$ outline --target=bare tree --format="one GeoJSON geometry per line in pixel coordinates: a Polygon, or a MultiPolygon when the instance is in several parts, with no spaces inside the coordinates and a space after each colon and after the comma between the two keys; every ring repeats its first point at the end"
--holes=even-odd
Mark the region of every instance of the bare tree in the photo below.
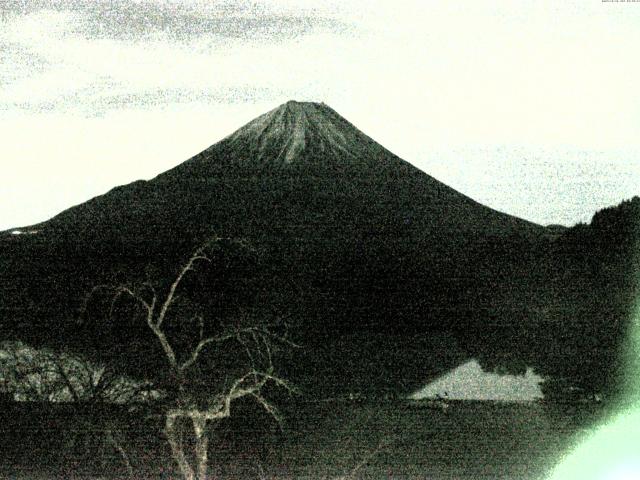
{"type": "Polygon", "coordinates": [[[136,381],[118,374],[114,368],[97,365],[78,355],[64,352],[57,352],[47,349],[36,349],[20,342],[2,342],[0,346],[0,369],[1,389],[11,394],[14,399],[23,401],[91,403],[129,403],[149,398],[151,383],[136,381]]]}
{"type": "MultiPolygon", "coordinates": [[[[215,237],[194,252],[180,269],[164,293],[160,293],[149,280],[135,287],[128,285],[100,285],[94,288],[88,298],[99,289],[106,289],[111,292],[110,314],[114,313],[119,298],[128,297],[141,308],[146,325],[160,345],[172,385],[173,400],[164,412],[165,422],[165,432],[173,456],[185,480],[203,480],[207,478],[208,468],[208,443],[207,426],[209,422],[219,420],[230,416],[233,402],[244,397],[252,398],[279,422],[280,417],[276,407],[264,397],[263,390],[269,383],[293,392],[292,386],[274,373],[273,352],[278,343],[294,344],[284,335],[276,334],[276,322],[257,321],[248,314],[232,323],[220,322],[215,329],[205,323],[205,312],[172,312],[172,318],[177,318],[177,322],[192,326],[192,340],[186,342],[170,337],[171,329],[167,327],[169,313],[172,309],[181,310],[177,304],[178,292],[186,276],[202,263],[211,263],[212,259],[208,251],[223,239],[215,237]],[[236,368],[233,374],[216,393],[207,395],[205,401],[194,391],[190,377],[208,351],[233,348],[244,357],[240,371],[236,368]],[[193,430],[195,462],[191,462],[181,440],[177,424],[182,421],[190,422],[193,430]]],[[[242,242],[232,241],[244,247],[242,242]]]]}
{"type": "Polygon", "coordinates": [[[126,438],[118,422],[109,416],[100,416],[97,422],[95,418],[86,418],[86,410],[80,409],[80,405],[88,405],[92,408],[98,404],[116,403],[127,404],[149,400],[153,395],[148,382],[139,382],[118,374],[113,368],[97,365],[77,355],[64,352],[55,352],[45,348],[37,349],[17,341],[0,343],[0,388],[14,400],[30,402],[64,403],[73,405],[76,409],[72,419],[75,425],[63,442],[68,449],[80,443],[85,451],[97,452],[89,447],[90,443],[104,453],[106,449],[112,449],[121,459],[130,477],[134,475],[131,460],[125,448],[126,438]]]}

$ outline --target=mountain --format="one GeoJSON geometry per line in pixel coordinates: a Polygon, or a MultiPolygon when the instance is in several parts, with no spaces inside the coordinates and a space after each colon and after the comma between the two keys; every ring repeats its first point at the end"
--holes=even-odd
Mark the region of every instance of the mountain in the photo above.
{"type": "MultiPolygon", "coordinates": [[[[540,266],[541,251],[560,233],[488,208],[445,185],[385,149],[323,103],[289,102],[259,117],[187,161],[149,181],[136,181],[65,211],[44,223],[21,229],[30,235],[0,234],[1,260],[2,333],[36,343],[68,344],[78,335],[76,321],[88,291],[97,283],[170,278],[183,260],[210,235],[242,240],[250,249],[229,254],[213,284],[217,300],[208,299],[223,317],[248,306],[264,315],[278,315],[293,319],[293,329],[306,348],[302,373],[325,383],[372,383],[371,372],[377,370],[380,384],[410,386],[453,365],[474,351],[468,332],[484,322],[510,327],[525,321],[545,297],[531,293],[547,287],[547,270],[540,266]],[[364,354],[371,361],[365,366],[357,359],[364,354]]],[[[109,326],[113,343],[139,343],[140,334],[124,326],[109,326]]],[[[88,335],[104,335],[105,325],[96,325],[88,335]]]]}
{"type": "Polygon", "coordinates": [[[493,235],[540,231],[541,227],[492,210],[477,203],[441,183],[394,155],[372,140],[324,104],[289,102],[256,119],[221,141],[180,165],[148,182],[141,181],[115,189],[82,205],[73,208],[34,228],[47,232],[77,235],[89,230],[102,237],[105,231],[119,237],[138,237],[142,226],[156,228],[145,232],[144,237],[157,237],[161,230],[175,231],[180,227],[188,228],[191,236],[194,231],[205,233],[231,223],[230,228],[252,235],[266,223],[265,212],[285,228],[293,228],[286,221],[301,211],[307,226],[323,227],[316,222],[330,220],[333,226],[346,223],[350,227],[369,226],[372,235],[393,230],[418,231],[418,225],[428,228],[420,234],[437,235],[436,229],[456,230],[461,237],[468,234],[493,235]],[[367,217],[366,213],[375,213],[374,220],[367,217]],[[317,211],[316,220],[308,211],[317,211]]]}

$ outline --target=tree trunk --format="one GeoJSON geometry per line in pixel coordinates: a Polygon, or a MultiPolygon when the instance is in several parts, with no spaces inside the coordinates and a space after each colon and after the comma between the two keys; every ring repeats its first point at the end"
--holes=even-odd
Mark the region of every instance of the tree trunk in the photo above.
{"type": "Polygon", "coordinates": [[[208,443],[208,438],[206,430],[206,424],[207,420],[202,415],[194,416],[192,418],[193,426],[196,438],[195,452],[198,466],[197,470],[198,480],[207,480],[207,471],[208,459],[207,455],[208,443]]]}
{"type": "Polygon", "coordinates": [[[189,463],[184,452],[181,441],[178,437],[176,429],[176,419],[181,418],[171,414],[168,414],[166,418],[166,435],[171,448],[173,457],[176,461],[185,480],[196,480],[195,472],[189,463]]]}

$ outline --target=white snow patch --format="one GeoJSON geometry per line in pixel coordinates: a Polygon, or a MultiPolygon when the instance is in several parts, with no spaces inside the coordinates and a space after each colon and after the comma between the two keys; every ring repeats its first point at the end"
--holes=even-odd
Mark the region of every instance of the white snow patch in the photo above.
{"type": "Polygon", "coordinates": [[[337,114],[332,113],[326,106],[308,102],[298,102],[290,101],[264,114],[230,135],[225,139],[246,146],[253,144],[257,159],[261,159],[271,152],[273,145],[279,145],[280,149],[276,159],[288,164],[296,161],[311,139],[310,135],[314,136],[315,147],[319,148],[326,154],[341,152],[350,155],[355,155],[352,148],[362,142],[363,134],[353,127],[346,127],[340,124],[336,118],[337,114]]]}

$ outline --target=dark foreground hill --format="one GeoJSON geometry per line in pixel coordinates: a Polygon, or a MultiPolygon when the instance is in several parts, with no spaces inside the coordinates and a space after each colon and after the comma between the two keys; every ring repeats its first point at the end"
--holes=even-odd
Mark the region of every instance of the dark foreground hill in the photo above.
{"type": "MultiPolygon", "coordinates": [[[[229,241],[199,297],[219,319],[230,318],[248,310],[265,317],[286,317],[303,348],[286,369],[293,377],[305,377],[308,384],[361,389],[366,385],[410,388],[473,354],[502,362],[509,356],[496,346],[515,346],[513,331],[533,333],[549,319],[539,315],[552,298],[559,306],[565,302],[564,284],[557,280],[562,268],[581,278],[583,265],[562,250],[569,240],[555,240],[557,232],[485,207],[443,184],[383,148],[324,104],[289,102],[260,117],[189,160],[151,180],[125,185],[66,211],[44,223],[22,229],[24,235],[1,234],[2,333],[33,343],[86,346],[99,337],[103,356],[115,346],[128,368],[148,374],[154,362],[139,362],[145,344],[144,325],[136,327],[130,317],[108,322],[97,313],[77,327],[84,300],[92,286],[107,282],[168,282],[191,251],[212,235],[241,240],[248,248],[229,241]],[[560,267],[555,257],[567,263],[560,267]]],[[[562,239],[570,239],[572,230],[561,234],[562,239]]]]}

